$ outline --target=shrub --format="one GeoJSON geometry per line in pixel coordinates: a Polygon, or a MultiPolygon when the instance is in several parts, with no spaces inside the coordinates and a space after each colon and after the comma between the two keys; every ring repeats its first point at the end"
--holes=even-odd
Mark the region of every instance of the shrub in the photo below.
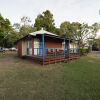
{"type": "Polygon", "coordinates": [[[80,55],[85,55],[89,53],[89,49],[83,48],[81,48],[80,51],[80,55]]]}

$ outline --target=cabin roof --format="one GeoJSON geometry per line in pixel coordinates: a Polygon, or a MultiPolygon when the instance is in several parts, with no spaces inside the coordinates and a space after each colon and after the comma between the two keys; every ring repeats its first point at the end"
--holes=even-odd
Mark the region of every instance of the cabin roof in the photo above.
{"type": "MultiPolygon", "coordinates": [[[[45,36],[53,37],[56,38],[68,40],[72,40],[71,41],[75,39],[73,39],[62,37],[53,33],[43,30],[43,27],[41,30],[30,33],[22,38],[21,38],[14,43],[16,43],[20,40],[25,38],[29,36],[35,36],[45,34],[45,36]]],[[[74,41],[78,41],[80,40],[76,40],[74,41]]]]}
{"type": "Polygon", "coordinates": [[[43,27],[41,30],[30,33],[28,34],[34,36],[43,34],[55,36],[59,36],[55,34],[47,31],[43,30],[43,27]]]}

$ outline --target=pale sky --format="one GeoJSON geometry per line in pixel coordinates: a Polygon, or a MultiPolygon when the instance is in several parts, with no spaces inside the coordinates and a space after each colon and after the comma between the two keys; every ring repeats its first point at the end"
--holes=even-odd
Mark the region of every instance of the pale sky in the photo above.
{"type": "MultiPolygon", "coordinates": [[[[90,25],[96,22],[100,22],[100,17],[99,13],[100,7],[100,0],[0,0],[0,13],[1,13],[3,17],[8,18],[11,22],[12,24],[18,22],[20,22],[20,18],[24,16],[29,16],[31,19],[33,24],[34,24],[35,19],[37,16],[39,14],[48,9],[48,10],[52,11],[51,12],[54,16],[55,23],[57,27],[59,27],[61,23],[65,21],[76,22],[76,21],[81,23],[84,22],[89,24],[90,25]]],[[[100,35],[100,31],[98,34],[100,35]]]]}

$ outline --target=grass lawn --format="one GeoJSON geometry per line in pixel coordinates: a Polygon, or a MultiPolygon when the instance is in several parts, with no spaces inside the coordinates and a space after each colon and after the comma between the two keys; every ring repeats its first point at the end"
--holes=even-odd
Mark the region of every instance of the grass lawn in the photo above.
{"type": "Polygon", "coordinates": [[[92,55],[86,56],[81,58],[81,59],[70,62],[72,63],[66,64],[68,63],[57,64],[53,64],[45,66],[42,66],[33,62],[21,59],[16,56],[16,54],[10,55],[12,56],[8,55],[3,57],[0,57],[0,100],[100,100],[100,56],[92,55]]]}
{"type": "Polygon", "coordinates": [[[0,58],[3,58],[8,56],[12,56],[15,55],[13,56],[17,55],[17,52],[15,51],[7,51],[5,52],[0,52],[0,58]]]}

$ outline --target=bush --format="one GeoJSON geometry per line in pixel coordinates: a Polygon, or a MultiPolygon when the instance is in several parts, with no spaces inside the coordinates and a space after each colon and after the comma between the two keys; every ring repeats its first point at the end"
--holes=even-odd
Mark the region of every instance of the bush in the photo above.
{"type": "Polygon", "coordinates": [[[80,55],[85,55],[89,53],[89,49],[83,48],[81,48],[80,51],[80,55]]]}

